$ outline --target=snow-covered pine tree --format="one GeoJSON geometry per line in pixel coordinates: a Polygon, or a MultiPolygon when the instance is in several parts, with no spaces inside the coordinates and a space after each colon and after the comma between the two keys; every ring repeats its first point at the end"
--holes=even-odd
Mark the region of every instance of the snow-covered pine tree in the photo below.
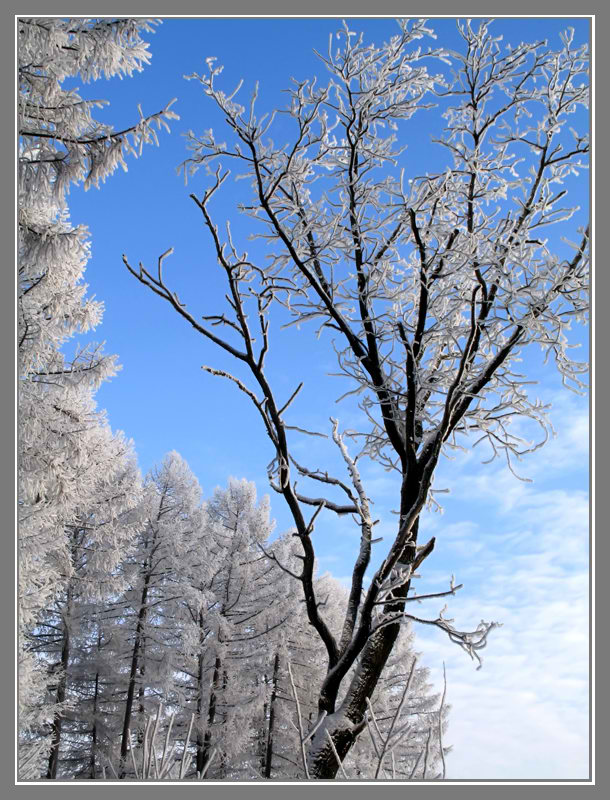
{"type": "Polygon", "coordinates": [[[63,88],[64,79],[78,77],[85,81],[134,73],[150,60],[142,33],[152,31],[152,20],[30,18],[18,20],[18,333],[19,355],[19,675],[22,778],[38,776],[43,749],[38,756],[24,745],[36,738],[35,730],[53,718],[54,707],[45,700],[47,684],[53,681],[27,648],[27,637],[40,615],[65,588],[65,580],[51,565],[69,549],[69,532],[83,509],[93,506],[95,480],[83,479],[96,437],[103,436],[104,420],[96,411],[93,397],[98,384],[116,372],[116,361],[94,346],[79,349],[69,358],[63,348],[75,333],[86,333],[101,320],[102,304],[87,298],[82,276],[89,254],[88,234],[84,226],[70,226],[65,198],[71,183],[97,186],[120,165],[125,167],[125,153],[139,154],[144,143],[157,141],[156,130],[175,116],[168,107],[137,122],[131,129],[118,133],[94,120],[92,112],[101,102],[83,100],[76,91],[63,88]]]}
{"type": "Polygon", "coordinates": [[[123,702],[120,753],[122,775],[129,766],[126,761],[130,746],[130,732],[142,737],[147,715],[155,711],[160,702],[172,702],[175,673],[180,664],[183,647],[180,619],[180,603],[187,586],[185,564],[186,545],[201,522],[201,490],[198,482],[185,461],[177,452],[170,452],[159,467],[153,469],[146,478],[144,498],[139,509],[139,526],[134,548],[120,567],[129,587],[122,597],[123,611],[115,629],[121,649],[116,658],[122,662],[123,702]]]}
{"type": "Polygon", "coordinates": [[[186,725],[191,713],[195,713],[194,738],[196,745],[194,768],[199,773],[215,750],[216,754],[207,777],[228,778],[251,778],[256,775],[260,732],[258,725],[266,698],[263,684],[270,644],[275,629],[281,625],[286,616],[278,583],[280,572],[269,563],[259,547],[265,546],[273,528],[269,515],[269,503],[266,497],[257,502],[255,485],[247,481],[230,479],[227,489],[217,489],[206,508],[202,540],[193,543],[191,561],[191,591],[185,599],[185,639],[191,643],[184,653],[182,714],[186,725]]]}
{"type": "Polygon", "coordinates": [[[50,704],[56,709],[51,724],[42,726],[38,736],[51,736],[51,747],[46,772],[46,778],[57,778],[60,761],[66,762],[63,774],[79,776],[90,772],[92,743],[95,738],[95,710],[99,680],[96,654],[101,644],[99,637],[99,616],[124,587],[118,566],[130,546],[134,534],[133,520],[129,513],[141,496],[141,481],[130,443],[120,434],[113,435],[109,427],[98,426],[90,440],[91,452],[82,465],[83,483],[92,483],[91,491],[94,501],[90,507],[79,510],[76,521],[65,528],[65,548],[50,549],[47,560],[49,570],[59,578],[59,585],[49,605],[40,612],[34,628],[25,634],[26,647],[35,657],[39,669],[52,676],[53,685],[47,687],[46,704],[50,704]]]}

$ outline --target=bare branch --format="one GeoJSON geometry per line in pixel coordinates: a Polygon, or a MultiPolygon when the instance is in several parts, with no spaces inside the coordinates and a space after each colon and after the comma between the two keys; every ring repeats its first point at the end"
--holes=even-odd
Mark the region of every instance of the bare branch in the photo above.
{"type": "MultiPolygon", "coordinates": [[[[390,741],[397,721],[399,718],[408,693],[410,689],[411,684],[415,670],[417,659],[414,657],[411,667],[408,678],[399,703],[393,717],[387,734],[383,743],[381,752],[379,756],[377,768],[374,776],[376,780],[382,767],[385,755],[388,750],[390,741]]],[[[392,752],[392,748],[390,748],[390,752],[392,752]]]]}
{"type": "Polygon", "coordinates": [[[327,729],[325,729],[325,733],[337,762],[339,768],[345,780],[349,780],[344,768],[343,764],[337,752],[335,745],[331,736],[327,729]]]}
{"type": "Polygon", "coordinates": [[[307,780],[310,780],[309,769],[308,771],[307,760],[304,744],[305,744],[305,737],[303,731],[303,729],[300,704],[293,676],[290,661],[288,661],[287,664],[292,691],[296,707],[298,724],[298,731],[304,772],[307,780]]]}
{"type": "Polygon", "coordinates": [[[290,405],[297,396],[301,390],[304,384],[301,381],[295,390],[288,400],[278,411],[278,415],[281,416],[284,412],[290,405]]]}

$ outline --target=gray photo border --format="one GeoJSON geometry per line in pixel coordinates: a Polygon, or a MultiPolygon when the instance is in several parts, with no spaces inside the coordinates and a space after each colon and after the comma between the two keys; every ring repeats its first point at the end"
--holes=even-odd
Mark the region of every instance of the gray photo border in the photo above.
{"type": "MultiPolygon", "coordinates": [[[[223,15],[228,16],[367,16],[373,8],[378,16],[528,16],[595,16],[595,77],[598,87],[594,116],[602,147],[594,150],[597,209],[603,209],[608,201],[601,193],[607,182],[608,158],[604,150],[603,135],[610,127],[608,112],[610,103],[604,100],[609,54],[605,41],[609,12],[590,3],[583,9],[565,0],[515,0],[509,5],[496,1],[473,0],[457,5],[447,0],[430,0],[416,4],[386,0],[371,5],[363,0],[311,0],[297,9],[278,0],[207,0],[206,4],[192,0],[181,0],[168,5],[156,0],[130,0],[120,15],[179,16],[223,15]]],[[[15,641],[15,433],[16,381],[6,378],[0,385],[2,424],[0,428],[2,508],[11,510],[3,530],[0,586],[2,619],[9,642],[15,641]]],[[[529,797],[532,792],[540,798],[571,798],[590,790],[610,795],[607,765],[602,757],[588,782],[462,782],[428,785],[380,784],[373,789],[391,797],[415,796],[433,800],[446,790],[453,800],[475,796],[501,798],[529,797]]],[[[24,8],[13,2],[1,10],[1,52],[3,95],[7,102],[7,112],[2,115],[3,141],[15,143],[15,17],[56,14],[79,16],[109,13],[91,0],[62,0],[52,12],[47,1],[30,0],[24,8]]],[[[15,647],[5,646],[0,661],[2,672],[1,712],[4,721],[0,730],[3,797],[36,798],[42,786],[48,800],[63,798],[72,792],[69,784],[15,784],[15,647]]],[[[289,792],[292,798],[300,798],[311,792],[317,797],[329,796],[357,800],[370,797],[372,785],[328,783],[308,784],[205,784],[186,784],[213,798],[228,798],[246,791],[249,799],[259,800],[289,792]]],[[[2,282],[0,319],[2,363],[10,376],[15,376],[15,303],[13,269],[6,256],[2,282]]],[[[1,164],[4,242],[15,242],[15,151],[7,145],[1,164]]],[[[157,785],[75,783],[76,791],[102,788],[113,798],[134,797],[148,800],[167,797],[167,787],[157,785]]],[[[592,754],[607,744],[608,695],[603,681],[595,687],[595,729],[592,754]]],[[[597,471],[592,463],[592,485],[597,473],[603,474],[609,426],[597,415],[594,424],[596,454],[601,454],[597,471]]],[[[600,299],[610,296],[610,277],[598,260],[594,281],[594,308],[601,307],[600,299]]],[[[600,524],[592,551],[598,564],[610,563],[608,537],[600,524]]],[[[596,356],[603,355],[610,315],[594,315],[595,336],[592,345],[600,343],[596,356]]],[[[603,368],[594,371],[591,408],[593,412],[596,397],[606,396],[608,375],[603,368]]],[[[595,642],[593,670],[609,661],[607,636],[601,635],[595,642]]],[[[608,601],[608,587],[602,579],[596,588],[594,606],[600,619],[608,601]]]]}

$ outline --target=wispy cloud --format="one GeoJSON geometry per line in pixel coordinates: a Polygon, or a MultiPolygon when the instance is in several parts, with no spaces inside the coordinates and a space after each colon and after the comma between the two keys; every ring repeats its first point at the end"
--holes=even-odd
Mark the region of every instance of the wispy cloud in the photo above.
{"type": "MultiPolygon", "coordinates": [[[[447,556],[459,563],[458,576],[466,585],[450,603],[449,613],[458,628],[475,628],[481,618],[503,622],[503,626],[491,633],[482,670],[476,671],[467,656],[439,633],[418,627],[416,641],[436,685],[440,685],[443,661],[447,663],[448,701],[452,706],[447,742],[455,748],[448,760],[448,777],[478,779],[586,779],[588,775],[588,509],[586,493],[565,488],[539,491],[532,485],[519,483],[505,470],[460,478],[483,506],[498,509],[491,525],[469,520],[442,527],[437,517],[436,524],[447,556]]],[[[433,575],[425,574],[426,585],[443,574],[438,568],[433,575]]],[[[430,607],[430,617],[434,617],[438,609],[430,607]]]]}

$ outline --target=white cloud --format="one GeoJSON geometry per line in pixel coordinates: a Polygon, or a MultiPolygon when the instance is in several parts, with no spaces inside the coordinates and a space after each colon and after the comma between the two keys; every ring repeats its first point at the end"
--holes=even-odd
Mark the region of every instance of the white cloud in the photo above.
{"type": "MultiPolygon", "coordinates": [[[[416,647],[423,652],[422,663],[431,667],[435,686],[441,685],[443,660],[447,663],[448,701],[452,707],[446,743],[454,748],[447,761],[448,778],[477,779],[588,779],[588,616],[587,503],[584,493],[560,489],[542,492],[524,484],[510,491],[503,475],[477,475],[468,483],[493,503],[500,502],[502,511],[492,535],[487,535],[481,524],[461,523],[450,526],[443,544],[452,556],[470,559],[471,565],[458,569],[458,579],[466,574],[465,588],[450,600],[448,615],[454,618],[456,627],[474,628],[481,618],[503,622],[503,627],[491,632],[482,670],[478,672],[464,653],[449,642],[440,632],[416,628],[416,647]]],[[[428,617],[435,617],[438,608],[430,606],[428,617]]],[[[427,585],[432,577],[426,571],[423,579],[427,585]]]]}
{"type": "MultiPolygon", "coordinates": [[[[476,779],[544,779],[551,780],[584,779],[588,778],[587,659],[586,636],[575,636],[571,631],[586,620],[578,610],[566,619],[567,629],[555,628],[543,609],[528,608],[511,612],[507,606],[504,627],[492,633],[482,669],[477,672],[464,654],[442,639],[419,631],[415,646],[423,651],[422,663],[432,666],[432,679],[438,687],[441,681],[441,661],[447,664],[447,702],[452,706],[446,742],[454,747],[447,761],[447,778],[476,779]]],[[[566,604],[565,613],[570,614],[570,606],[566,604]]]]}

